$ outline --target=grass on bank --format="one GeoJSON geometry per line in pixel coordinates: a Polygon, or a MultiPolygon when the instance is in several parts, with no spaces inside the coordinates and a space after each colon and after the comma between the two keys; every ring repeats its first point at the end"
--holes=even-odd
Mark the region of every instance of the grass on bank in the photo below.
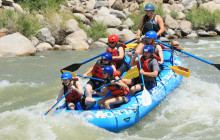
{"type": "Polygon", "coordinates": [[[79,17],[75,17],[75,18],[78,22],[79,23],[79,27],[85,31],[87,35],[88,38],[92,38],[95,42],[96,41],[100,38],[106,38],[110,35],[107,32],[107,26],[102,23],[98,23],[94,21],[92,21],[91,25],[92,26],[88,28],[88,27],[84,25],[82,21],[81,21],[79,17]]]}
{"type": "Polygon", "coordinates": [[[43,27],[39,22],[35,15],[31,14],[18,13],[14,12],[15,11],[1,9],[0,12],[0,28],[6,28],[13,32],[19,32],[25,36],[28,37],[34,36],[37,32],[37,31],[43,27]]]}
{"type": "Polygon", "coordinates": [[[213,30],[216,26],[219,22],[220,24],[220,10],[216,10],[212,13],[206,9],[202,7],[194,7],[187,12],[186,13],[186,20],[189,20],[193,25],[193,27],[195,30],[200,29],[209,30],[213,30]]]}
{"type": "Polygon", "coordinates": [[[60,6],[60,4],[66,5],[66,0],[15,0],[13,1],[19,3],[22,7],[23,8],[31,12],[33,11],[37,11],[42,10],[49,8],[53,8],[57,10],[59,10],[60,6]]]}

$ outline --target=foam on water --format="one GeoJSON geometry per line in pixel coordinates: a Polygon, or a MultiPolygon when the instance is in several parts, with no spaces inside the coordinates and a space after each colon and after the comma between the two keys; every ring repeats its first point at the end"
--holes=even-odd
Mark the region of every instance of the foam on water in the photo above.
{"type": "MultiPolygon", "coordinates": [[[[141,127],[141,130],[147,130],[142,132],[138,132],[140,136],[147,137],[162,139],[195,139],[199,137],[213,138],[213,136],[219,137],[218,135],[220,128],[220,95],[219,93],[220,89],[220,85],[215,84],[206,82],[199,79],[193,76],[192,75],[189,79],[184,79],[180,87],[168,96],[166,100],[157,108],[144,119],[144,123],[139,123],[139,125],[145,125],[143,126],[135,126],[137,127],[141,127]]],[[[137,128],[133,128],[133,130],[137,128]]]]}

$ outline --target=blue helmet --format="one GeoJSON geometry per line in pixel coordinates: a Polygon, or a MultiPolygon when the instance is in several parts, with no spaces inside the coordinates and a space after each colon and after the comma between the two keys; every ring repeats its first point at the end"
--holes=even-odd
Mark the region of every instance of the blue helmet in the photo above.
{"type": "Polygon", "coordinates": [[[102,68],[102,71],[107,73],[111,75],[113,75],[114,70],[113,69],[111,66],[106,66],[102,68]]]}
{"type": "Polygon", "coordinates": [[[145,7],[144,11],[145,9],[145,11],[149,10],[153,10],[154,12],[155,8],[154,5],[149,3],[150,4],[146,4],[145,7]]]}
{"type": "Polygon", "coordinates": [[[157,33],[154,31],[149,31],[145,34],[145,38],[148,38],[155,39],[153,38],[157,39],[157,33]]]}
{"type": "Polygon", "coordinates": [[[106,52],[106,53],[103,54],[101,58],[104,60],[108,60],[112,61],[112,57],[111,53],[106,52]]]}
{"type": "Polygon", "coordinates": [[[69,72],[65,72],[61,75],[61,79],[64,80],[68,79],[72,79],[72,74],[69,72]]]}
{"type": "Polygon", "coordinates": [[[146,45],[143,50],[144,53],[154,53],[154,47],[151,45],[146,45]]]}

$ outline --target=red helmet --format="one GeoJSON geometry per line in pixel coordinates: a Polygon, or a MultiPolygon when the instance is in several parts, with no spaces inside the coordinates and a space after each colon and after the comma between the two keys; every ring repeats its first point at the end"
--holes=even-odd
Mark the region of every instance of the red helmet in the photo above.
{"type": "Polygon", "coordinates": [[[118,36],[114,34],[115,35],[111,35],[108,39],[108,42],[118,42],[119,41],[119,37],[118,36]]]}

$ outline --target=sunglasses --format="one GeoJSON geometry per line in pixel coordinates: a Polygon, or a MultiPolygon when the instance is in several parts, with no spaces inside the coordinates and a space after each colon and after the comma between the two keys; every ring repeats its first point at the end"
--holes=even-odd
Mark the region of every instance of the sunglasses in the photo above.
{"type": "Polygon", "coordinates": [[[116,42],[107,42],[110,44],[114,44],[116,42]]]}

